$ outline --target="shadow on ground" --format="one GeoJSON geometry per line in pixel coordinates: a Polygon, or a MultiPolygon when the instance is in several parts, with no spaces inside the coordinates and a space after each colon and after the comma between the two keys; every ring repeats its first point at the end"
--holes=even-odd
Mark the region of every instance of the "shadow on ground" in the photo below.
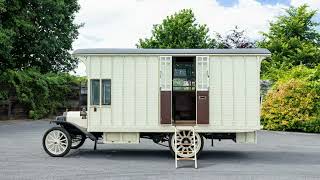
{"type": "MultiPolygon", "coordinates": [[[[320,162],[316,152],[314,153],[305,154],[302,152],[296,152],[274,151],[247,151],[225,150],[204,150],[200,155],[198,159],[200,161],[206,162],[223,163],[234,163],[238,162],[250,164],[254,163],[275,164],[273,163],[282,164],[295,164],[297,165],[302,164],[318,165],[320,162]]],[[[143,149],[100,149],[96,150],[86,149],[81,149],[77,150],[71,151],[66,158],[72,158],[74,157],[103,159],[104,158],[112,160],[126,160],[128,159],[136,161],[166,161],[169,159],[174,159],[174,157],[169,150],[143,149]]]]}

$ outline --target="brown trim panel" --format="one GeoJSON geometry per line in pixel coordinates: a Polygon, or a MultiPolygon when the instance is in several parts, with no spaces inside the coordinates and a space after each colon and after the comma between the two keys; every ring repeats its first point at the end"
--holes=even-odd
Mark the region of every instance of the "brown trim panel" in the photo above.
{"type": "Polygon", "coordinates": [[[209,91],[197,91],[197,124],[209,124],[209,91]]]}
{"type": "Polygon", "coordinates": [[[171,91],[161,91],[160,94],[161,97],[160,102],[161,103],[160,108],[161,119],[160,122],[162,124],[171,124],[171,104],[172,106],[171,99],[171,91]]]}

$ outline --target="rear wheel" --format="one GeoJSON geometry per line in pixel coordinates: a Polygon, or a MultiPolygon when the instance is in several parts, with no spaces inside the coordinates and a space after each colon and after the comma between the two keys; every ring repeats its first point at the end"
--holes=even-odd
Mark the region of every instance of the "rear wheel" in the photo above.
{"type": "Polygon", "coordinates": [[[80,135],[74,135],[72,138],[71,150],[72,149],[77,149],[81,147],[84,143],[86,139],[86,136],[82,134],[80,135]]]}
{"type": "MultiPolygon", "coordinates": [[[[187,158],[194,157],[195,154],[193,153],[196,152],[198,157],[203,148],[204,143],[203,138],[200,134],[196,133],[195,134],[195,148],[193,144],[194,142],[194,138],[192,132],[187,130],[185,131],[183,131],[177,132],[177,148],[178,152],[177,153],[178,157],[187,158]]],[[[173,155],[174,153],[175,155],[175,143],[174,134],[171,134],[170,138],[169,139],[169,147],[173,155]]]]}
{"type": "Polygon", "coordinates": [[[56,157],[61,157],[65,155],[70,151],[71,145],[71,139],[70,135],[64,128],[60,127],[54,127],[50,129],[44,134],[42,143],[43,145],[44,150],[51,156],[56,157]]]}

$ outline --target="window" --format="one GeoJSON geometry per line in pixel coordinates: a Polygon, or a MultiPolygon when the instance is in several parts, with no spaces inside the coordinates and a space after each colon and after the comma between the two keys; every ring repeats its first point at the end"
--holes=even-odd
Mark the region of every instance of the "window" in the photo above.
{"type": "Polygon", "coordinates": [[[160,56],[160,85],[161,91],[171,91],[172,87],[172,57],[170,56],[160,56]]]}
{"type": "Polygon", "coordinates": [[[100,86],[101,88],[101,104],[104,105],[111,105],[111,80],[109,79],[102,79],[101,81],[101,85],[99,79],[94,79],[92,80],[91,81],[91,105],[100,105],[100,86]]]}
{"type": "Polygon", "coordinates": [[[208,91],[209,85],[209,57],[207,56],[197,56],[197,90],[199,90],[208,91]]]}
{"type": "Polygon", "coordinates": [[[193,91],[196,89],[195,82],[196,78],[195,65],[195,58],[193,57],[175,57],[173,63],[173,81],[172,79],[173,86],[173,90],[176,91],[193,91]]]}
{"type": "Polygon", "coordinates": [[[92,80],[91,81],[91,105],[99,105],[100,103],[99,104],[100,94],[100,80],[96,79],[92,80]]]}
{"type": "Polygon", "coordinates": [[[102,80],[102,105],[111,105],[111,80],[102,80]]]}

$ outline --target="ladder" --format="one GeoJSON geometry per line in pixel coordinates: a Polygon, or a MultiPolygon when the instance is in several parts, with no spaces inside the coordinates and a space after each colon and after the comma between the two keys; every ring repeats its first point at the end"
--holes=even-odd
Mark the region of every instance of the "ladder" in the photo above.
{"type": "MultiPolygon", "coordinates": [[[[175,128],[174,138],[175,144],[174,148],[175,156],[175,167],[178,168],[178,161],[184,161],[193,160],[195,164],[194,165],[195,168],[197,168],[197,159],[196,148],[196,144],[195,137],[196,139],[194,126],[174,126],[175,128]],[[193,140],[191,143],[180,143],[178,144],[177,140],[178,134],[178,133],[182,131],[190,131],[192,132],[193,140]],[[181,151],[187,152],[184,150],[178,150],[179,145],[191,145],[193,146],[191,153],[195,155],[192,157],[178,157],[178,152],[183,152],[181,151]]],[[[190,152],[189,150],[186,151],[190,152]]]]}

